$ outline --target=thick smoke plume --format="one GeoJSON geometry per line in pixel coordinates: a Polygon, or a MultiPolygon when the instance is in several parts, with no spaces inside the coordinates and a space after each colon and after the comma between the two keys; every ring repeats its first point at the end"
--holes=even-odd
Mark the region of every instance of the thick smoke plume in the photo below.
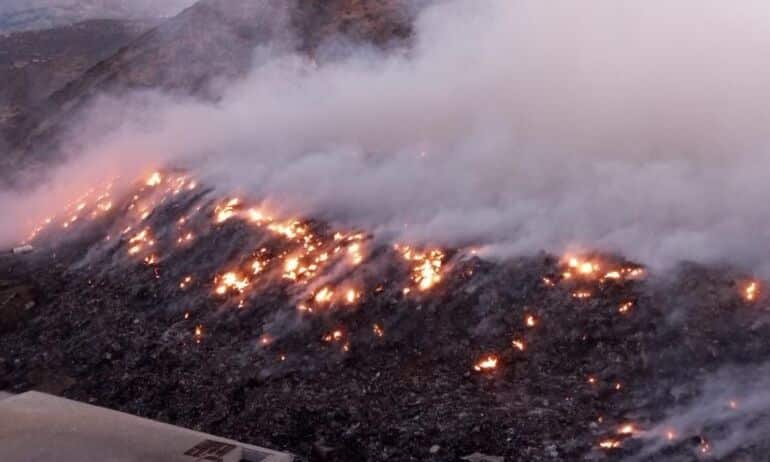
{"type": "Polygon", "coordinates": [[[497,256],[579,247],[621,252],[650,265],[666,265],[686,258],[707,262],[727,260],[760,269],[769,259],[770,210],[762,204],[770,196],[768,135],[770,82],[770,11],[762,1],[733,3],[686,0],[641,2],[513,1],[446,0],[425,8],[418,17],[413,47],[384,55],[369,48],[343,53],[344,59],[312,61],[276,45],[255,51],[258,64],[248,77],[228,88],[216,104],[141,94],[142,104],[103,100],[87,120],[121,120],[107,135],[87,122],[77,132],[77,141],[88,147],[78,166],[98,162],[145,171],[166,161],[191,166],[222,188],[243,190],[286,210],[364,226],[384,235],[439,244],[482,244],[497,256]]]}

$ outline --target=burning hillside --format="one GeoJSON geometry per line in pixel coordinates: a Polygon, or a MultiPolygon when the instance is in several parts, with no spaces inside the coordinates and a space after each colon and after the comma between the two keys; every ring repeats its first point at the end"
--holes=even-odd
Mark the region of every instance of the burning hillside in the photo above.
{"type": "MultiPolygon", "coordinates": [[[[710,427],[710,414],[677,427],[666,423],[670,412],[699,398],[711,377],[724,366],[767,361],[770,351],[764,340],[769,333],[761,283],[738,274],[684,266],[671,284],[658,281],[642,266],[608,255],[539,256],[492,264],[477,258],[474,249],[434,249],[385,242],[361,230],[338,229],[313,219],[275,216],[265,204],[242,197],[223,197],[183,171],[153,172],[127,189],[110,184],[94,188],[33,229],[26,242],[37,249],[33,254],[1,259],[4,300],[0,388],[19,390],[35,387],[143,415],[284,449],[318,460],[453,460],[477,452],[513,460],[656,459],[664,454],[684,460],[708,458],[713,450],[754,455],[764,450],[763,441],[748,439],[735,448],[729,437],[736,431],[731,420],[710,427]]],[[[741,392],[736,390],[723,409],[740,420],[741,392]]]]}
{"type": "Polygon", "coordinates": [[[637,5],[598,0],[594,9],[572,2],[444,0],[201,0],[120,50],[15,119],[0,173],[1,243],[10,250],[0,254],[0,390],[22,391],[33,388],[228,437],[290,451],[307,460],[550,461],[765,460],[770,450],[770,321],[766,279],[770,271],[770,210],[760,207],[769,193],[765,94],[770,94],[764,57],[770,17],[762,6],[653,1],[637,5]]]}

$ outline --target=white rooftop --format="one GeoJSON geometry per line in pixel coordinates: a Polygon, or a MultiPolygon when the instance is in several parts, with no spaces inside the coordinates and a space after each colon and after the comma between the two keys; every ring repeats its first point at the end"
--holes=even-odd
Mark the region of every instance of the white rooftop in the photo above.
{"type": "Polygon", "coordinates": [[[0,461],[5,462],[240,462],[291,462],[294,458],[290,455],[130,415],[37,392],[28,392],[17,396],[0,393],[0,461]]]}

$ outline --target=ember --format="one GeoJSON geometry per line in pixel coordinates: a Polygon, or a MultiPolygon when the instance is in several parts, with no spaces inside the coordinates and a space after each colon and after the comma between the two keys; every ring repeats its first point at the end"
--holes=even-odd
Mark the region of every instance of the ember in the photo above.
{"type": "Polygon", "coordinates": [[[744,290],[744,296],[747,301],[751,302],[756,300],[759,292],[759,286],[757,282],[753,281],[748,284],[744,290]]]}
{"type": "Polygon", "coordinates": [[[474,370],[480,372],[485,371],[489,371],[493,370],[497,368],[498,360],[496,356],[490,355],[480,361],[474,366],[474,370]]]}

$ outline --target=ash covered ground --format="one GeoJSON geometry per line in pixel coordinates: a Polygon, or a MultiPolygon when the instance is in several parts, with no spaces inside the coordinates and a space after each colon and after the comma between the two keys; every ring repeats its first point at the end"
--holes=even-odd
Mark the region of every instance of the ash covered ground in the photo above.
{"type": "Polygon", "coordinates": [[[671,274],[657,274],[612,255],[555,256],[546,254],[495,262],[479,259],[472,250],[399,247],[358,230],[341,230],[319,221],[277,218],[239,198],[223,197],[177,172],[152,176],[129,191],[94,191],[33,233],[33,254],[0,256],[0,389],[18,392],[34,389],[297,454],[301,460],[495,460],[518,461],[561,460],[767,460],[766,362],[770,356],[770,327],[761,284],[735,269],[684,264],[671,274]]]}

